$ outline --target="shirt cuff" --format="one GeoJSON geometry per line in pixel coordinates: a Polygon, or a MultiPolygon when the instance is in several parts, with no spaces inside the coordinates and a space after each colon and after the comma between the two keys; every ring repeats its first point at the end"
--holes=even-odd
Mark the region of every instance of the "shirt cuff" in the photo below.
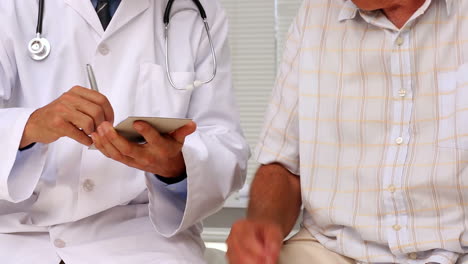
{"type": "Polygon", "coordinates": [[[159,184],[165,187],[165,189],[169,191],[179,197],[185,201],[187,197],[188,186],[187,183],[187,176],[184,172],[184,175],[177,177],[178,180],[174,183],[166,181],[161,180],[162,176],[155,175],[158,180],[159,180],[159,184]],[[183,179],[181,180],[178,179],[183,179]]]}
{"type": "Polygon", "coordinates": [[[19,148],[19,151],[24,151],[29,149],[35,146],[36,143],[33,143],[25,147],[21,148],[19,148]]]}
{"type": "Polygon", "coordinates": [[[173,177],[169,178],[165,177],[155,174],[156,178],[160,181],[167,184],[171,185],[172,184],[178,183],[182,181],[187,178],[187,174],[184,170],[184,173],[177,177],[173,177]]]}

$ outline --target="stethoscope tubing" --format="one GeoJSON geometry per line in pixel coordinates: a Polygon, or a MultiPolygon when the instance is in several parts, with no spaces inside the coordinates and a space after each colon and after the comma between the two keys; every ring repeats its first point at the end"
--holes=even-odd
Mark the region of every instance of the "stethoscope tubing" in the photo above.
{"type": "MultiPolygon", "coordinates": [[[[163,22],[165,25],[169,24],[170,20],[170,16],[173,4],[175,0],[169,0],[166,6],[166,7],[163,18],[163,22]]],[[[199,11],[200,15],[203,20],[206,20],[207,18],[206,12],[205,11],[202,5],[199,1],[200,0],[192,0],[197,7],[199,11]]]]}
{"type": "MultiPolygon", "coordinates": [[[[164,38],[165,36],[165,51],[166,73],[169,83],[174,89],[181,90],[191,90],[213,81],[217,73],[217,60],[213,42],[205,10],[199,0],[192,0],[197,7],[200,15],[203,21],[205,30],[209,41],[211,54],[213,65],[212,76],[208,79],[204,81],[196,80],[191,84],[188,85],[184,88],[179,88],[172,79],[169,56],[169,34],[170,16],[172,7],[175,0],[169,0],[164,13],[163,20],[165,27],[164,38]]],[[[29,43],[28,47],[31,58],[37,61],[41,61],[47,58],[50,52],[51,47],[47,39],[41,37],[43,28],[44,6],[44,0],[39,0],[38,9],[38,16],[36,30],[36,38],[33,38],[29,43]]]]}
{"type": "Polygon", "coordinates": [[[43,22],[44,6],[44,0],[39,0],[38,15],[37,25],[36,30],[36,35],[41,35],[42,33],[43,22]]]}
{"type": "Polygon", "coordinates": [[[169,33],[170,17],[172,6],[175,0],[169,0],[165,10],[163,20],[165,27],[165,31],[164,35],[165,39],[165,53],[166,69],[166,73],[168,80],[170,84],[174,89],[181,90],[192,90],[210,82],[214,79],[217,73],[217,64],[216,53],[213,42],[212,37],[210,33],[210,28],[207,19],[206,13],[202,5],[199,0],[192,0],[197,7],[200,15],[203,21],[205,30],[209,41],[211,54],[213,65],[212,74],[210,78],[204,81],[196,80],[192,83],[183,88],[179,88],[175,83],[172,78],[171,73],[169,55],[169,33]]]}
{"type": "Polygon", "coordinates": [[[43,19],[44,13],[44,0],[39,0],[38,7],[38,17],[36,29],[36,37],[31,40],[28,44],[28,48],[29,54],[32,59],[36,61],[41,61],[45,59],[49,56],[51,49],[50,43],[46,38],[42,38],[43,19]]]}

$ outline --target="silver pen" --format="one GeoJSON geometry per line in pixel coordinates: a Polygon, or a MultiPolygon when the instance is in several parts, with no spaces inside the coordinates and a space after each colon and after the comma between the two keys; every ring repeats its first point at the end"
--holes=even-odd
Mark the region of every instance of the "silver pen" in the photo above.
{"type": "MultiPolygon", "coordinates": [[[[87,71],[88,79],[92,90],[99,92],[96,80],[92,66],[89,64],[86,65],[87,71]]],[[[96,148],[94,144],[94,143],[88,147],[88,149],[95,150],[96,148]]],[[[82,130],[81,127],[80,130],[82,130]]]]}
{"type": "Polygon", "coordinates": [[[87,69],[88,79],[92,90],[99,92],[95,76],[93,70],[92,66],[89,64],[86,65],[87,69]]]}

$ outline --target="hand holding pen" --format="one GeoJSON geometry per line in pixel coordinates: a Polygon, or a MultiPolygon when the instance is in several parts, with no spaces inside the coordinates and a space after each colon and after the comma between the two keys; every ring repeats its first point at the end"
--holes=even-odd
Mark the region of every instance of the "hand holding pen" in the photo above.
{"type": "Polygon", "coordinates": [[[55,141],[62,137],[68,137],[73,139],[82,144],[89,146],[93,143],[89,135],[96,131],[98,126],[103,122],[108,121],[112,124],[114,120],[114,112],[110,103],[106,97],[97,91],[97,85],[90,65],[87,70],[93,75],[89,77],[92,90],[79,86],[74,87],[49,104],[43,107],[38,109],[31,114],[26,124],[19,148],[23,148],[37,142],[47,144],[55,141]]]}
{"type": "MultiPolygon", "coordinates": [[[[131,167],[144,171],[159,175],[166,178],[174,178],[180,176],[185,170],[185,162],[182,153],[182,147],[187,136],[193,133],[196,129],[196,124],[191,122],[167,135],[162,135],[153,127],[149,123],[142,121],[137,121],[133,123],[134,129],[145,139],[146,143],[142,144],[131,142],[118,133],[110,122],[103,122],[98,126],[97,131],[90,134],[94,144],[91,148],[95,148],[107,157],[131,167]]],[[[96,80],[91,65],[87,65],[87,70],[90,85],[93,90],[98,91],[96,80]]]]}

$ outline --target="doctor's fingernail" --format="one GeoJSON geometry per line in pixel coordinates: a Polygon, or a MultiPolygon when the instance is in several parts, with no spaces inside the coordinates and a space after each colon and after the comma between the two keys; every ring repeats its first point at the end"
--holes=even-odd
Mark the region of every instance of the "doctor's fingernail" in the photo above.
{"type": "Polygon", "coordinates": [[[137,123],[136,124],[135,122],[134,127],[137,131],[139,131],[143,130],[143,126],[141,124],[137,123]]]}

